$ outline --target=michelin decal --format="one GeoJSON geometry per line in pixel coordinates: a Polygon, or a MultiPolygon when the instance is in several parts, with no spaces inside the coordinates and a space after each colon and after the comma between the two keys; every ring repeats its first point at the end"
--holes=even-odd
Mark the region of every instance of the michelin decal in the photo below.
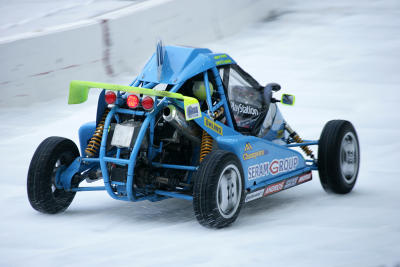
{"type": "Polygon", "coordinates": [[[245,202],[248,202],[262,197],[264,193],[264,189],[256,191],[255,192],[249,193],[246,195],[245,202]]]}

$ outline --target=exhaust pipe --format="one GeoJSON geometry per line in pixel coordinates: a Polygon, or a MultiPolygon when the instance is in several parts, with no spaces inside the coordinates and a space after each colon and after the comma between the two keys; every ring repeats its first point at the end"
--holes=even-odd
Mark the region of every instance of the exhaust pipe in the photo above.
{"type": "Polygon", "coordinates": [[[163,118],[181,133],[190,140],[199,144],[201,143],[200,134],[201,132],[196,124],[192,122],[186,121],[184,114],[180,111],[173,105],[169,105],[163,109],[163,118]]]}

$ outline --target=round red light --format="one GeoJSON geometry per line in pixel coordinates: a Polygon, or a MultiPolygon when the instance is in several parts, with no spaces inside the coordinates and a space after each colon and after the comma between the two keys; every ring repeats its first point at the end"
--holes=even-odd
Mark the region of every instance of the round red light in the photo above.
{"type": "Polygon", "coordinates": [[[116,100],[116,94],[112,91],[107,91],[105,94],[105,100],[107,104],[113,104],[116,100]]]}
{"type": "Polygon", "coordinates": [[[149,97],[151,96],[147,96],[143,98],[142,103],[142,107],[147,110],[152,109],[154,104],[154,102],[153,98],[149,97]]]}
{"type": "Polygon", "coordinates": [[[131,108],[136,108],[139,104],[139,97],[136,95],[129,95],[127,98],[127,105],[131,108]]]}

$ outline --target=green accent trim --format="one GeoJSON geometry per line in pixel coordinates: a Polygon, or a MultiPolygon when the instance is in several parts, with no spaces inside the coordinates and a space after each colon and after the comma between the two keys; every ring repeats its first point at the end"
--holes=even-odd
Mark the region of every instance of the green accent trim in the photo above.
{"type": "Polygon", "coordinates": [[[188,97],[178,93],[174,93],[166,91],[158,91],[151,89],[121,85],[112,84],[95,82],[73,80],[70,82],[70,86],[68,104],[79,104],[84,102],[87,100],[89,91],[92,88],[99,88],[116,91],[121,91],[131,93],[135,93],[153,96],[167,97],[170,98],[180,99],[184,101],[184,107],[186,120],[190,120],[202,117],[201,116],[200,108],[198,100],[192,97],[188,97]],[[187,114],[188,107],[192,107],[189,110],[197,109],[198,113],[194,116],[187,114]]]}
{"type": "Polygon", "coordinates": [[[281,103],[285,105],[293,106],[295,103],[295,95],[289,94],[282,94],[281,99],[281,103]],[[293,103],[291,104],[287,104],[283,102],[283,99],[285,95],[288,96],[292,96],[293,98],[293,103]]]}
{"type": "Polygon", "coordinates": [[[232,60],[231,59],[228,59],[224,60],[219,60],[215,62],[216,65],[227,64],[232,63],[232,60]]]}

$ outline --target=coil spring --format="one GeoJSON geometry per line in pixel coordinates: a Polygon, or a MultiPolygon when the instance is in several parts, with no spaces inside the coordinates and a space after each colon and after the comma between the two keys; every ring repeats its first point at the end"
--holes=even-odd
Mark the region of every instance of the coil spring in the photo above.
{"type": "Polygon", "coordinates": [[[221,108],[214,112],[214,117],[215,119],[219,119],[222,114],[223,116],[224,112],[224,107],[221,107],[221,108]]]}
{"type": "MultiPolygon", "coordinates": [[[[300,146],[300,147],[306,154],[312,158],[314,158],[314,156],[312,150],[307,146],[300,146]]],[[[303,143],[303,141],[297,134],[293,136],[293,140],[294,139],[296,143],[303,143]]]]}
{"type": "Polygon", "coordinates": [[[204,159],[206,155],[210,153],[213,147],[213,140],[211,136],[205,131],[203,130],[201,143],[200,156],[200,163],[204,159]]]}
{"type": "Polygon", "coordinates": [[[101,119],[97,126],[95,131],[87,146],[85,150],[85,152],[88,157],[92,157],[96,155],[97,154],[100,147],[101,142],[104,129],[104,126],[105,120],[109,112],[109,110],[105,110],[101,119]]]}

